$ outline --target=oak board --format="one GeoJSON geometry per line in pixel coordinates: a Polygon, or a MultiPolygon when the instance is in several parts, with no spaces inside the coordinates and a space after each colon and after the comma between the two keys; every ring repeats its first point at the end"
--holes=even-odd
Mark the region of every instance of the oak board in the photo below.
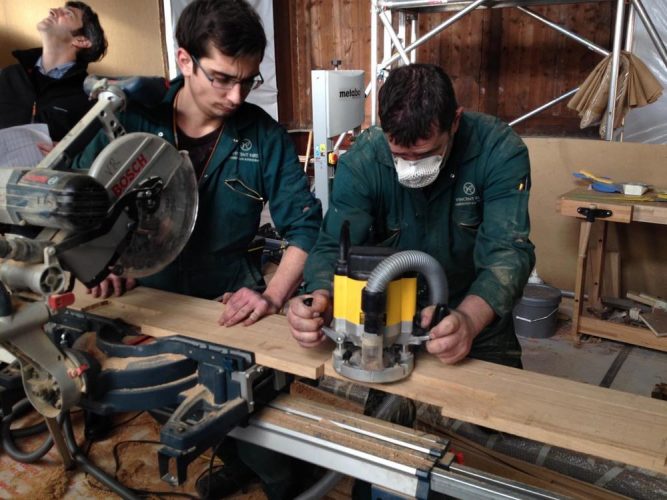
{"type": "Polygon", "coordinates": [[[119,318],[128,323],[137,327],[142,333],[155,337],[180,335],[254,353],[256,363],[296,375],[316,380],[323,375],[323,365],[330,356],[330,348],[324,347],[306,350],[299,347],[292,339],[286,326],[285,318],[277,315],[267,317],[255,324],[247,327],[240,326],[228,327],[220,326],[217,322],[225,306],[215,301],[194,298],[147,288],[139,287],[120,297],[114,297],[107,299],[95,299],[81,291],[77,290],[74,308],[108,318],[119,318]]]}
{"type": "MultiPolygon", "coordinates": [[[[383,390],[441,407],[444,415],[538,441],[667,474],[667,402],[636,395],[470,359],[449,367],[426,353],[419,353],[414,373],[405,381],[375,386],[383,390]]],[[[121,297],[102,300],[78,293],[75,308],[110,318],[119,318],[140,328],[143,333],[157,337],[180,335],[253,352],[258,364],[313,379],[326,375],[338,377],[330,363],[331,343],[316,349],[302,349],[291,338],[285,317],[277,315],[268,317],[249,327],[221,327],[216,322],[225,306],[217,302],[193,298],[145,288],[138,288],[121,297]]]]}

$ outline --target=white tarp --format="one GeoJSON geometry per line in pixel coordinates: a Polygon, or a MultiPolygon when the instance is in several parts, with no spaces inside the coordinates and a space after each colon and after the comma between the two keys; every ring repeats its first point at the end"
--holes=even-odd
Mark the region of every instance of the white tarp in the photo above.
{"type": "MultiPolygon", "coordinates": [[[[277,87],[275,62],[273,11],[273,2],[262,0],[247,0],[255,8],[262,20],[267,39],[267,46],[264,58],[261,64],[260,69],[265,83],[257,89],[252,91],[246,101],[259,105],[276,120],[278,120],[277,97],[277,87]]],[[[174,79],[178,74],[175,55],[177,46],[174,35],[176,24],[180,13],[191,0],[164,0],[165,20],[165,32],[167,39],[166,43],[168,55],[169,77],[174,79]]]]}
{"type": "MultiPolygon", "coordinates": [[[[645,107],[633,109],[626,115],[624,130],[624,141],[658,144],[667,144],[667,69],[640,18],[635,15],[633,46],[632,52],[640,57],[653,74],[660,82],[665,90],[661,98],[657,101],[645,107]]],[[[643,0],[643,4],[663,43],[667,44],[667,2],[663,0],[643,0]]]]}

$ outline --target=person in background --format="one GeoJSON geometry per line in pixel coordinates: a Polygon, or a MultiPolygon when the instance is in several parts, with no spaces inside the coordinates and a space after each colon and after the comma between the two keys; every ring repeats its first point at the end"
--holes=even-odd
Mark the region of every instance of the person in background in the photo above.
{"type": "Polygon", "coordinates": [[[85,3],[77,1],[69,1],[62,7],[49,9],[49,15],[36,24],[42,43],[42,47],[26,50],[17,50],[12,53],[19,62],[0,71],[0,128],[36,123],[46,123],[53,141],[60,141],[93,105],[83,90],[83,83],[87,75],[87,64],[100,60],[106,54],[107,42],[104,32],[96,13],[85,3]]]}

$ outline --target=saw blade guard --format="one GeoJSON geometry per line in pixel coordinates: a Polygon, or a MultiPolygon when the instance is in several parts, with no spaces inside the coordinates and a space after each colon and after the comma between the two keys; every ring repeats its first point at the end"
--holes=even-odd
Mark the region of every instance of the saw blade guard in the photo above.
{"type": "Polygon", "coordinates": [[[146,190],[158,195],[146,197],[141,192],[126,209],[136,226],[129,242],[120,255],[114,272],[124,277],[145,277],[160,271],[176,258],[184,248],[195,226],[198,208],[198,192],[196,176],[187,152],[180,152],[162,138],[148,133],[139,132],[128,134],[113,141],[97,156],[88,174],[103,183],[115,204],[133,192],[146,190]]]}

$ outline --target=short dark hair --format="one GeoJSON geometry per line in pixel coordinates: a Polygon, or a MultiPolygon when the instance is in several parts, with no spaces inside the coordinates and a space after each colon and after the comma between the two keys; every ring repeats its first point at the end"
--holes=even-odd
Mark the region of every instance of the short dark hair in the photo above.
{"type": "Polygon", "coordinates": [[[108,45],[104,31],[99,21],[97,14],[86,4],[80,1],[66,1],[66,7],[75,8],[82,11],[82,28],[72,32],[72,36],[83,36],[90,41],[91,46],[87,48],[82,48],[77,51],[77,60],[86,64],[97,61],[103,58],[106,53],[108,45]]]}
{"type": "Polygon", "coordinates": [[[186,6],[178,21],[175,36],[180,47],[185,49],[188,53],[197,58],[209,55],[209,49],[211,44],[225,55],[233,58],[258,56],[263,58],[267,41],[260,17],[252,7],[244,0],[196,0],[186,6]]]}
{"type": "Polygon", "coordinates": [[[428,64],[412,64],[392,70],[388,78],[379,91],[379,116],[383,131],[388,134],[392,141],[402,146],[408,147],[414,145],[418,139],[428,139],[432,134],[432,128],[435,124],[442,131],[450,130],[458,107],[450,78],[439,66],[428,64]]]}

